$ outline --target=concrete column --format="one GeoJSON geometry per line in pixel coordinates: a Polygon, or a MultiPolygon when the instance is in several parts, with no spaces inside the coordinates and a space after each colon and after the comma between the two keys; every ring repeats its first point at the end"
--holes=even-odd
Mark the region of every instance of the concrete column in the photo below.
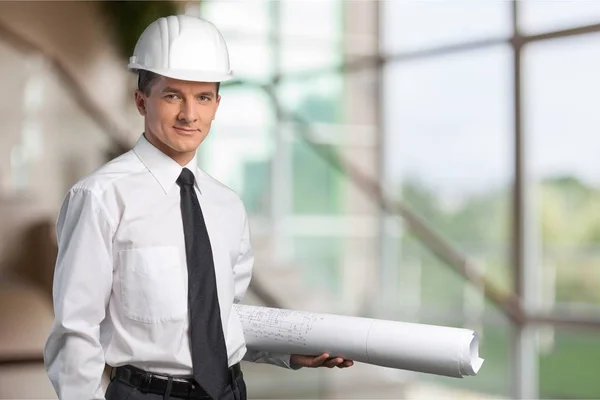
{"type": "MultiPolygon", "coordinates": [[[[374,66],[345,73],[344,104],[344,119],[348,126],[343,134],[345,146],[341,147],[340,156],[363,173],[371,177],[380,176],[380,137],[379,70],[374,66]],[[372,144],[364,146],[353,145],[357,142],[372,144]]],[[[379,234],[375,233],[374,237],[366,237],[359,235],[351,235],[345,240],[342,276],[342,285],[343,289],[341,309],[347,312],[356,313],[370,312],[379,291],[379,234]]],[[[374,1],[343,2],[344,27],[343,46],[345,63],[352,63],[362,58],[377,56],[379,47],[378,22],[379,3],[374,1]]],[[[362,219],[350,228],[356,232],[379,232],[378,223],[379,214],[378,205],[348,179],[344,188],[345,214],[373,218],[362,219]]]]}

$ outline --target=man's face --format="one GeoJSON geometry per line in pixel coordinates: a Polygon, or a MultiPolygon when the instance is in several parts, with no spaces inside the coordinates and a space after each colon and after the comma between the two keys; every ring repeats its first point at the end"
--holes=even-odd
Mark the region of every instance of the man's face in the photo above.
{"type": "Polygon", "coordinates": [[[180,164],[185,165],[192,159],[198,147],[208,134],[220,102],[220,96],[216,94],[217,87],[216,83],[212,83],[183,81],[161,76],[153,83],[149,97],[137,89],[135,96],[135,101],[141,115],[145,116],[145,131],[146,137],[151,143],[180,164]]]}

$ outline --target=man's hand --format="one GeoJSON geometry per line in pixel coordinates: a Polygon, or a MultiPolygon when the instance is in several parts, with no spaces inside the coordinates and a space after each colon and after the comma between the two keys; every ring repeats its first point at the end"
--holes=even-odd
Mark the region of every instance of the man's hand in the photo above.
{"type": "Polygon", "coordinates": [[[345,368],[349,367],[353,365],[353,360],[347,360],[341,357],[332,357],[331,359],[328,353],[324,353],[319,356],[311,356],[301,355],[295,354],[291,355],[290,362],[293,365],[297,366],[314,368],[321,367],[333,368],[337,366],[339,368],[345,368]]]}

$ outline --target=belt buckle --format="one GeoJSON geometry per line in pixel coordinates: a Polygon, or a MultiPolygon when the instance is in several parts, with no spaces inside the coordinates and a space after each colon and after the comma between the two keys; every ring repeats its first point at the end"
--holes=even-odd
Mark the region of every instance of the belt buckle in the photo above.
{"type": "Polygon", "coordinates": [[[147,373],[145,374],[144,374],[140,382],[140,386],[139,388],[141,392],[146,393],[150,392],[151,383],[152,379],[152,375],[147,373]]]}

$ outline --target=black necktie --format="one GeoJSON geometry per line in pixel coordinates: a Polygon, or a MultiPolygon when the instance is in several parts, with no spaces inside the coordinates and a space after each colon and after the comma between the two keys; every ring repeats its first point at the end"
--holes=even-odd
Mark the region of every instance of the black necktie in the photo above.
{"type": "Polygon", "coordinates": [[[211,246],[203,215],[194,188],[194,174],[185,167],[177,180],[180,190],[181,198],[180,202],[184,229],[188,275],[188,297],[190,316],[190,332],[193,369],[193,374],[196,381],[213,399],[217,399],[228,383],[228,366],[226,346],[222,328],[213,259],[211,246]]]}

